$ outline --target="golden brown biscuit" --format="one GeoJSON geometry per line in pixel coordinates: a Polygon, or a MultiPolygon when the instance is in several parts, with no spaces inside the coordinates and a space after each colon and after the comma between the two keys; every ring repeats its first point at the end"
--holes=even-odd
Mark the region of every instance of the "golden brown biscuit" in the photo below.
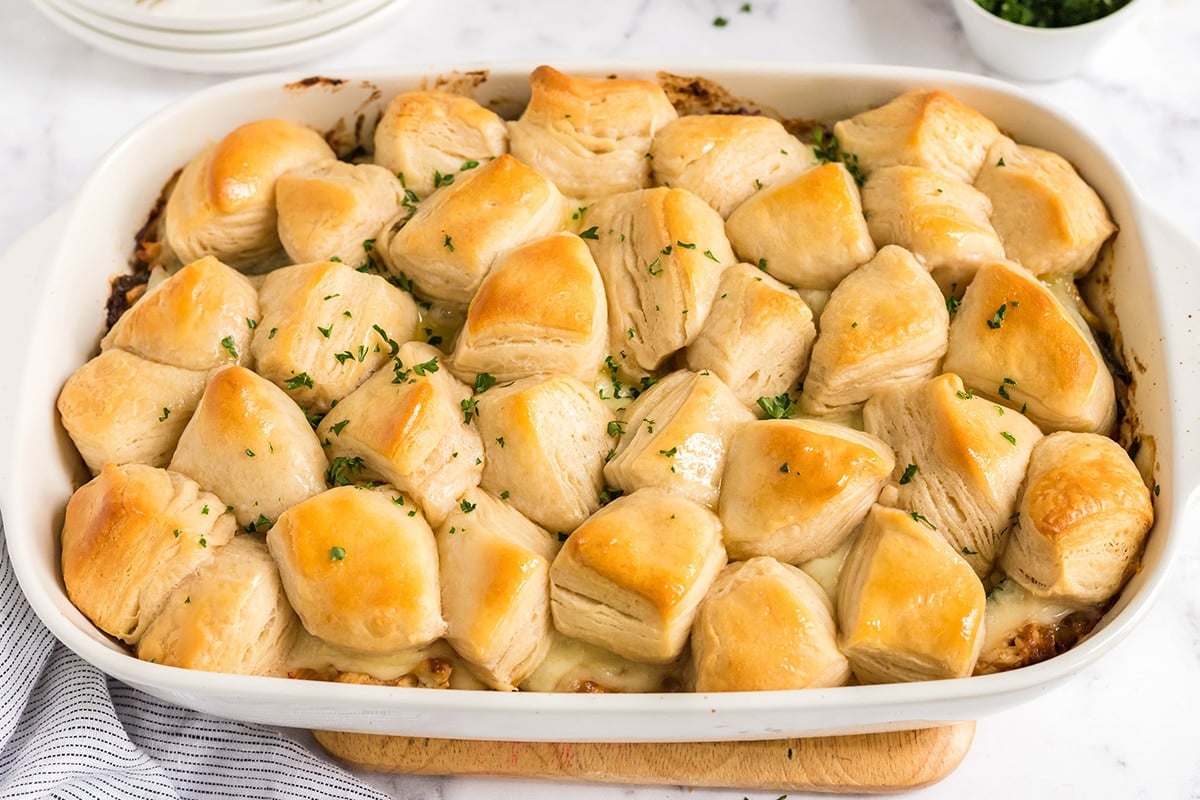
{"type": "Polygon", "coordinates": [[[588,641],[636,661],[663,663],[676,659],[685,647],[698,604],[726,562],[719,519],[711,511],[685,498],[651,487],[617,499],[585,521],[567,540],[551,565],[551,605],[555,627],[566,635],[588,641]]]}
{"type": "Polygon", "coordinates": [[[946,373],[921,384],[887,389],[876,394],[862,410],[865,430],[883,439],[895,452],[896,499],[888,503],[916,516],[923,524],[942,535],[982,578],[988,575],[1011,527],[1018,493],[1032,449],[1042,435],[1036,425],[1020,413],[967,391],[958,375],[946,373]]]}
{"type": "Polygon", "coordinates": [[[991,222],[1003,242],[1007,256],[1035,274],[1049,278],[1058,275],[1077,278],[1087,273],[1095,262],[1099,249],[1117,229],[1101,199],[1066,160],[1055,153],[1029,146],[1020,145],[1002,136],[992,146],[983,167],[975,181],[975,187],[990,198],[993,208],[991,222]]]}
{"type": "Polygon", "coordinates": [[[374,162],[399,177],[404,187],[422,199],[440,187],[466,176],[462,174],[504,153],[508,150],[508,135],[505,123],[497,114],[468,97],[439,90],[420,90],[398,94],[389,101],[374,132],[374,162]]]}
{"type": "Polygon", "coordinates": [[[559,546],[556,538],[486,491],[474,488],[468,491],[436,532],[442,585],[442,609],[448,625],[446,637],[483,681],[496,690],[511,691],[537,667],[549,649],[552,629],[549,594],[549,569],[559,546]]]}
{"type": "Polygon", "coordinates": [[[876,255],[876,246],[870,235],[857,183],[843,164],[828,163],[766,188],[750,197],[727,217],[726,232],[737,255],[749,263],[758,265],[783,282],[796,287],[825,290],[833,289],[844,276],[876,255]]]}
{"type": "Polygon", "coordinates": [[[291,261],[298,264],[317,261],[339,260],[354,268],[366,262],[378,232],[399,212],[404,198],[403,189],[396,176],[384,168],[370,164],[354,164],[338,161],[323,161],[288,170],[276,181],[276,203],[279,238],[291,261]]]}
{"type": "Polygon", "coordinates": [[[374,489],[338,485],[286,510],[267,533],[267,545],[277,564],[289,600],[308,632],[333,644],[363,652],[388,652],[423,646],[442,636],[447,626],[441,615],[437,549],[433,532],[411,499],[389,487],[374,489]]]}
{"type": "Polygon", "coordinates": [[[584,233],[603,279],[607,293],[610,345],[621,357],[623,366],[632,372],[656,370],[668,356],[689,344],[698,334],[709,313],[722,271],[736,262],[719,215],[695,195],[683,189],[656,188],[606,197],[590,205],[583,214],[584,233]]]}
{"type": "Polygon", "coordinates": [[[992,205],[987,196],[967,184],[947,178],[933,171],[911,166],[895,166],[876,170],[863,187],[862,199],[870,233],[877,246],[896,244],[908,249],[931,271],[937,271],[940,283],[964,287],[970,282],[979,266],[987,261],[1004,258],[1004,249],[990,222],[992,205]]]}
{"type": "Polygon", "coordinates": [[[562,229],[566,221],[566,200],[548,179],[512,156],[504,155],[473,170],[421,203],[411,218],[404,221],[409,212],[384,227],[373,252],[378,252],[392,276],[411,282],[416,292],[425,298],[465,309],[498,255],[507,250],[562,229]]]}
{"type": "Polygon", "coordinates": [[[774,398],[795,389],[806,367],[816,333],[811,310],[799,295],[758,268],[739,263],[723,271],[710,313],[696,338],[687,346],[686,361],[688,367],[696,372],[710,371],[724,382],[744,405],[755,411],[759,397],[774,398]]]}
{"type": "Polygon", "coordinates": [[[252,535],[240,535],[216,550],[213,556],[176,587],[137,644],[138,658],[160,664],[224,673],[286,676],[287,660],[299,625],[282,587],[277,567],[260,538],[252,535]]]}
{"type": "Polygon", "coordinates": [[[542,65],[530,74],[531,99],[518,120],[509,123],[510,147],[512,154],[551,179],[566,196],[584,199],[600,197],[650,186],[650,161],[647,157],[654,135],[678,115],[660,85],[650,81],[572,76],[542,65]]]}
{"type": "Polygon", "coordinates": [[[487,372],[501,382],[542,374],[566,374],[587,382],[595,379],[608,346],[607,305],[600,275],[586,243],[574,234],[562,232],[524,244],[502,255],[472,298],[464,325],[458,336],[451,361],[452,370],[462,381],[473,382],[475,374],[487,372]]]}
{"type": "Polygon", "coordinates": [[[930,169],[957,181],[972,182],[984,162],[987,150],[1000,134],[994,123],[974,109],[958,101],[945,91],[915,90],[898,96],[883,105],[837,123],[834,132],[842,151],[869,175],[879,168],[900,164],[930,169]]]}
{"type": "Polygon", "coordinates": [[[882,388],[924,381],[936,374],[948,343],[949,316],[943,295],[934,280],[906,249],[889,244],[871,261],[846,277],[832,293],[820,317],[821,330],[813,347],[800,405],[811,414],[826,414],[849,407],[857,407],[882,388]]]}
{"type": "Polygon", "coordinates": [[[100,629],[128,643],[137,644],[159,612],[171,591],[233,538],[238,526],[220,498],[203,490],[196,482],[178,473],[139,464],[105,465],[98,476],[74,492],[67,504],[61,537],[63,578],[69,600],[100,629]]]}
{"type": "Polygon", "coordinates": [[[779,690],[842,686],[850,676],[849,662],[839,649],[831,601],[819,584],[799,569],[764,556],[730,564],[721,572],[699,607],[691,637],[692,662],[695,670],[695,692],[779,690]]]}
{"type": "Polygon", "coordinates": [[[983,643],[982,626],[986,601],[983,585],[970,567],[943,538],[905,511],[874,505],[845,562],[838,590],[837,607],[841,649],[849,658],[855,676],[864,683],[886,683],[970,676],[983,643]]]}
{"type": "Polygon", "coordinates": [[[877,499],[894,466],[892,451],[877,437],[837,424],[812,420],[771,420],[745,422],[734,431],[725,465],[719,509],[726,548],[735,560],[767,555],[795,565],[828,554],[843,543],[877,499]]]}
{"type": "Polygon", "coordinates": [[[360,272],[343,263],[322,261],[279,268],[265,278],[259,296],[262,315],[251,346],[258,372],[284,390],[301,407],[311,413],[323,413],[391,359],[391,342],[412,339],[419,313],[411,295],[389,284],[381,276],[360,272]]]}
{"type": "Polygon", "coordinates": [[[1085,321],[1070,300],[1055,293],[1026,270],[1012,263],[994,262],[983,266],[967,291],[951,324],[944,370],[956,372],[972,390],[995,401],[1021,410],[1047,431],[1063,429],[1107,433],[1116,419],[1115,387],[1103,357],[1085,321]]]}
{"type": "Polygon", "coordinates": [[[1019,516],[1000,562],[1003,570],[1034,595],[1083,604],[1103,604],[1116,594],[1134,572],[1146,536],[1154,518],[1150,492],[1128,454],[1114,441],[1098,434],[1058,432],[1043,438],[1033,449],[1017,509],[1019,516]]]}
{"type": "Polygon", "coordinates": [[[622,434],[614,453],[603,468],[607,483],[628,493],[649,486],[659,487],[715,509],[720,494],[728,449],[738,425],[755,418],[716,375],[679,370],[664,377],[639,396],[627,410],[622,434]]]}
{"type": "Polygon", "coordinates": [[[198,404],[207,379],[205,372],[182,369],[147,360],[124,351],[115,349],[106,351],[84,364],[68,379],[58,397],[57,406],[63,425],[93,474],[97,474],[105,463],[121,464],[135,462],[163,468],[168,464],[180,436],[198,404]]]}
{"type": "Polygon", "coordinates": [[[220,495],[233,509],[239,524],[261,530],[275,520],[285,509],[325,489],[326,457],[303,411],[280,388],[243,367],[228,367],[211,375],[197,409],[181,435],[169,468],[192,478],[202,486],[220,495]]]}
{"type": "Polygon", "coordinates": [[[168,200],[165,216],[166,240],[172,251],[185,263],[212,255],[240,271],[259,272],[277,264],[280,254],[275,197],[276,179],[287,171],[310,163],[335,160],[336,156],[324,139],[313,130],[283,119],[262,119],[242,125],[192,158],[185,167],[168,200]]]}
{"type": "Polygon", "coordinates": [[[605,455],[613,448],[608,427],[614,415],[590,386],[570,376],[560,375],[547,378],[531,378],[491,388],[476,397],[476,423],[485,452],[481,486],[504,498],[526,516],[552,532],[570,532],[600,507],[605,455]]]}
{"type": "Polygon", "coordinates": [[[811,147],[803,144],[776,120],[768,117],[731,114],[703,114],[680,117],[668,122],[654,136],[649,151],[653,184],[688,189],[726,217],[745,200],[761,189],[784,181],[814,167],[817,163],[811,147]]]}
{"type": "Polygon", "coordinates": [[[389,366],[384,366],[339,403],[318,425],[317,434],[327,453],[335,483],[381,480],[416,498],[431,525],[438,526],[468,488],[478,485],[483,467],[483,450],[478,433],[468,425],[463,401],[470,397],[470,391],[443,368],[441,351],[423,342],[408,342],[398,346],[389,366]]]}
{"type": "Polygon", "coordinates": [[[101,341],[101,350],[122,349],[156,362],[191,370],[209,370],[233,364],[252,366],[250,343],[260,315],[256,289],[247,278],[214,258],[205,257],[186,266],[148,291],[121,316],[101,341]]]}

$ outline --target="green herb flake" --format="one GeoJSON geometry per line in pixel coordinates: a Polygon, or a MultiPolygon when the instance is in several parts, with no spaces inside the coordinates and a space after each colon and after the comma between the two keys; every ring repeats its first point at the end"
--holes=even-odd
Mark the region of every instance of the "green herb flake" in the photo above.
{"type": "Polygon", "coordinates": [[[1005,161],[1003,157],[1000,157],[996,163],[997,168],[998,167],[1004,167],[1006,166],[1005,161]]]}
{"type": "Polygon", "coordinates": [[[464,513],[471,513],[476,509],[477,505],[469,502],[466,498],[461,499],[459,504],[460,510],[464,513]]]}
{"type": "Polygon", "coordinates": [[[759,397],[756,402],[769,419],[785,419],[790,418],[795,414],[794,402],[789,394],[785,393],[772,398],[765,396],[759,397]]]}
{"type": "Polygon", "coordinates": [[[327,471],[326,477],[331,486],[352,485],[355,481],[353,476],[359,474],[366,467],[363,457],[351,457],[341,456],[333,459],[327,471]]]}
{"type": "Polygon", "coordinates": [[[479,394],[484,393],[496,383],[496,378],[487,372],[476,374],[474,382],[474,393],[479,394]]]}
{"type": "Polygon", "coordinates": [[[500,499],[504,500],[508,500],[510,496],[510,492],[507,490],[503,490],[499,495],[500,499]]]}
{"type": "Polygon", "coordinates": [[[424,377],[428,374],[436,373],[439,369],[438,359],[435,357],[427,361],[413,365],[412,370],[416,375],[424,377]]]}
{"type": "Polygon", "coordinates": [[[765,271],[767,270],[768,262],[766,258],[759,258],[757,262],[757,266],[760,270],[765,271]]]}
{"type": "Polygon", "coordinates": [[[167,407],[163,407],[162,412],[158,419],[159,422],[165,422],[169,418],[170,414],[170,409],[167,407]]]}
{"type": "Polygon", "coordinates": [[[607,425],[607,434],[613,438],[619,438],[624,432],[625,422],[617,420],[610,420],[607,425]]]}
{"type": "Polygon", "coordinates": [[[317,326],[318,330],[324,338],[329,339],[331,335],[332,325],[326,327],[317,326]]]}
{"type": "Polygon", "coordinates": [[[702,254],[707,258],[715,262],[720,263],[720,260],[712,253],[711,249],[706,249],[702,254]]]}
{"type": "Polygon", "coordinates": [[[926,517],[918,512],[912,511],[910,515],[912,519],[926,526],[932,530],[937,530],[936,526],[926,517]]]}
{"type": "Polygon", "coordinates": [[[713,19],[712,23],[713,27],[722,28],[728,25],[729,21],[726,17],[718,16],[713,19]]]}
{"type": "Polygon", "coordinates": [[[244,450],[244,452],[248,457],[255,457],[255,452],[248,448],[244,450]]]}
{"type": "Polygon", "coordinates": [[[173,534],[174,538],[178,539],[181,536],[182,530],[177,528],[173,530],[173,534]]]}
{"type": "Polygon", "coordinates": [[[1012,433],[1005,431],[1001,431],[1000,435],[1012,445],[1016,446],[1017,442],[1015,437],[1012,433]]]}
{"type": "Polygon", "coordinates": [[[918,470],[918,466],[914,463],[910,463],[906,467],[901,477],[898,481],[899,485],[906,485],[912,481],[918,470]]]}
{"type": "Polygon", "coordinates": [[[289,390],[294,390],[302,388],[313,388],[313,382],[311,378],[306,372],[302,372],[288,379],[285,383],[285,388],[289,390]]]}
{"type": "Polygon", "coordinates": [[[349,419],[344,419],[331,426],[331,430],[335,435],[340,436],[341,433],[349,423],[349,419]]]}
{"type": "Polygon", "coordinates": [[[252,319],[247,317],[245,320],[247,327],[252,330],[256,329],[258,324],[257,320],[252,319]]]}
{"type": "Polygon", "coordinates": [[[659,449],[659,454],[663,455],[669,458],[674,457],[677,453],[677,447],[672,446],[670,449],[659,449]]]}
{"type": "Polygon", "coordinates": [[[452,253],[455,251],[451,236],[448,234],[444,234],[443,246],[447,249],[452,253]]]}
{"type": "Polygon", "coordinates": [[[579,233],[580,238],[586,239],[597,240],[599,239],[598,226],[593,226],[579,233]]]}
{"type": "Polygon", "coordinates": [[[785,474],[790,473],[790,467],[788,462],[783,462],[780,467],[778,471],[785,474]]]}
{"type": "Polygon", "coordinates": [[[346,551],[343,547],[337,546],[333,546],[330,550],[330,561],[342,561],[346,556],[346,551]]]}
{"type": "Polygon", "coordinates": [[[478,415],[477,402],[473,396],[460,401],[460,406],[464,415],[464,424],[469,424],[474,417],[478,415]]]}
{"type": "Polygon", "coordinates": [[[235,347],[233,337],[230,335],[223,338],[220,342],[221,347],[235,360],[239,358],[239,354],[235,347]]]}
{"type": "Polygon", "coordinates": [[[964,390],[960,390],[956,392],[956,396],[961,399],[965,400],[969,400],[974,397],[973,392],[969,389],[964,390]]]}
{"type": "Polygon", "coordinates": [[[968,547],[964,545],[961,549],[962,554],[970,556],[971,555],[979,555],[978,551],[973,550],[968,547]]]}
{"type": "Polygon", "coordinates": [[[505,441],[503,436],[495,438],[495,441],[498,446],[503,449],[505,446],[505,441]]]}
{"type": "Polygon", "coordinates": [[[460,171],[465,171],[479,167],[479,161],[471,159],[464,162],[460,168],[460,171]]]}
{"type": "Polygon", "coordinates": [[[454,174],[443,174],[439,171],[435,169],[434,176],[434,187],[435,189],[452,184],[454,181],[454,174]]]}
{"type": "Polygon", "coordinates": [[[656,257],[647,267],[649,274],[656,277],[663,274],[664,270],[660,265],[660,258],[656,257]]]}

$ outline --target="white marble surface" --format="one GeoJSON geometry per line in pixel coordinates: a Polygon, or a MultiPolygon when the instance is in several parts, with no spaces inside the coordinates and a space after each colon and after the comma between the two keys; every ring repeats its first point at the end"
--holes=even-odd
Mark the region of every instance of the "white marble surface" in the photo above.
{"type": "MultiPolygon", "coordinates": [[[[636,59],[706,58],[888,63],[984,72],[968,50],[947,0],[757,0],[746,14],[735,0],[607,0],[603,3],[554,0],[416,0],[374,35],[335,55],[296,68],[329,74],[351,66],[535,59],[551,62],[573,58],[636,59]],[[731,20],[723,29],[711,25],[718,14],[731,20]]],[[[1112,653],[1064,687],[1030,704],[979,721],[975,743],[963,764],[942,783],[909,795],[915,798],[1018,797],[1200,798],[1200,589],[1200,545],[1194,539],[1186,545],[1162,596],[1141,626],[1112,653]]],[[[140,67],[92,50],[50,26],[25,0],[5,0],[0,25],[0,177],[0,250],[71,198],[91,167],[124,132],[161,107],[224,78],[140,67]]],[[[1195,240],[1200,240],[1200,209],[1194,190],[1200,176],[1200,5],[1189,0],[1138,0],[1151,5],[1134,27],[1122,32],[1078,78],[1027,87],[1091,130],[1119,157],[1148,202],[1195,240]]],[[[367,777],[370,782],[402,798],[597,798],[726,800],[776,798],[781,791],[608,787],[493,780],[367,777]]]]}

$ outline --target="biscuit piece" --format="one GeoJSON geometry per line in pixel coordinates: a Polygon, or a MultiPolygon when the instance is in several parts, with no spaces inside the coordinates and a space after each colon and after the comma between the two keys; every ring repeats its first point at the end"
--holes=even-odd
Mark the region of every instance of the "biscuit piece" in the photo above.
{"type": "Polygon", "coordinates": [[[1034,447],[1017,508],[1019,516],[1000,563],[1003,570],[1034,595],[1081,604],[1103,604],[1116,594],[1134,572],[1146,536],[1154,518],[1150,492],[1127,453],[1116,442],[1098,434],[1058,432],[1044,438],[1034,447]]]}
{"type": "Polygon", "coordinates": [[[336,160],[336,155],[322,137],[312,129],[281,119],[264,119],[242,125],[192,158],[184,168],[169,198],[164,216],[167,244],[184,263],[212,255],[242,272],[261,272],[279,263],[281,247],[278,234],[275,189],[278,177],[294,168],[317,162],[336,160]]]}
{"type": "Polygon", "coordinates": [[[439,90],[420,90],[398,94],[390,100],[374,132],[374,162],[399,177],[403,185],[419,198],[424,198],[443,185],[448,185],[467,171],[506,152],[508,147],[507,125],[497,114],[468,97],[439,90]]]}
{"type": "Polygon", "coordinates": [[[869,175],[878,169],[898,164],[920,167],[938,172],[954,180],[970,183],[983,165],[988,149],[1000,134],[994,123],[974,109],[962,103],[943,91],[915,90],[898,96],[881,106],[835,124],[834,131],[841,149],[869,175]]]}
{"type": "Polygon", "coordinates": [[[136,644],[158,614],[171,591],[235,536],[237,524],[220,498],[201,489],[197,483],[181,474],[140,464],[108,465],[92,480],[74,492],[67,504],[61,538],[63,579],[70,601],[102,630],[130,644],[136,644]]]}
{"type": "Polygon", "coordinates": [[[215,672],[285,677],[287,660],[299,625],[282,587],[277,567],[260,538],[250,535],[237,536],[175,588],[137,645],[138,658],[156,663],[215,672]]]}
{"type": "Polygon", "coordinates": [[[891,449],[876,437],[842,425],[812,420],[771,420],[756,420],[739,426],[733,435],[725,466],[719,511],[724,528],[725,546],[733,559],[768,556],[796,565],[832,552],[844,542],[879,496],[894,467],[891,449]]]}
{"type": "Polygon", "coordinates": [[[338,161],[322,161],[291,170],[280,176],[276,183],[276,202],[279,238],[291,261],[298,264],[316,261],[338,260],[355,268],[366,262],[378,232],[399,212],[404,195],[402,186],[395,175],[382,167],[370,164],[354,164],[338,161]]]}
{"type": "Polygon", "coordinates": [[[865,430],[883,439],[895,452],[896,505],[942,535],[982,578],[990,573],[1011,526],[1018,493],[1033,448],[1042,435],[1037,426],[1023,415],[968,392],[957,374],[943,374],[925,383],[879,391],[863,408],[865,430]]]}
{"type": "Polygon", "coordinates": [[[744,405],[754,411],[759,397],[775,398],[795,388],[809,361],[809,356],[816,334],[811,310],[799,295],[759,269],[746,264],[737,264],[723,271],[710,314],[697,336],[687,348],[686,361],[689,368],[697,372],[710,371],[724,382],[744,405]]]}
{"type": "Polygon", "coordinates": [[[589,382],[595,378],[607,348],[608,335],[605,291],[597,267],[585,242],[573,234],[562,232],[518,247],[501,256],[472,299],[451,360],[451,369],[460,379],[472,383],[476,374],[486,372],[501,382],[542,374],[565,374],[589,382]]]}
{"type": "Polygon", "coordinates": [[[68,379],[58,397],[57,406],[63,425],[93,474],[97,474],[105,463],[123,464],[133,462],[164,468],[169,462],[179,438],[199,401],[207,379],[206,373],[159,364],[115,348],[102,353],[82,366],[68,379]]]}
{"type": "Polygon", "coordinates": [[[545,176],[509,155],[504,155],[471,171],[421,203],[414,214],[406,210],[401,217],[385,227],[374,247],[393,276],[411,282],[415,291],[423,297],[465,310],[499,253],[562,229],[566,219],[566,199],[545,176]]]}
{"type": "Polygon", "coordinates": [[[799,569],[764,556],[730,564],[719,575],[700,605],[691,636],[692,661],[695,672],[695,692],[737,691],[761,691],[842,686],[850,676],[849,662],[839,649],[831,601],[819,584],[799,569]]]}
{"type": "Polygon", "coordinates": [[[590,199],[650,186],[650,160],[646,157],[655,134],[678,115],[661,87],[652,81],[572,76],[542,65],[530,74],[531,98],[518,120],[509,123],[511,153],[549,178],[570,198],[590,199]]]}
{"type": "Polygon", "coordinates": [[[845,562],[839,584],[837,606],[841,649],[849,658],[854,674],[862,683],[885,683],[963,677],[971,674],[983,643],[983,623],[986,600],[984,588],[979,578],[942,537],[909,514],[897,509],[873,506],[845,562]]]}
{"type": "Polygon", "coordinates": [[[913,253],[928,270],[937,272],[940,283],[967,286],[981,264],[1004,257],[1004,249],[990,222],[992,204],[986,195],[967,184],[947,178],[933,171],[911,166],[894,166],[875,171],[863,187],[862,200],[871,236],[879,247],[890,244],[900,245],[913,253]]]}
{"type": "Polygon", "coordinates": [[[857,407],[882,388],[924,381],[936,374],[947,347],[950,320],[946,304],[937,284],[906,249],[889,244],[870,262],[846,277],[833,292],[820,316],[821,329],[813,349],[801,399],[802,407],[811,414],[826,414],[848,407],[857,407]]]}
{"type": "Polygon", "coordinates": [[[632,372],[658,369],[668,356],[689,344],[698,334],[709,313],[722,271],[737,261],[724,234],[723,220],[715,211],[690,191],[662,187],[606,197],[590,205],[583,215],[584,233],[606,287],[609,315],[609,337],[613,350],[629,355],[623,365],[632,372]]]}
{"type": "Polygon", "coordinates": [[[186,266],[148,291],[121,316],[101,341],[101,350],[122,349],[156,362],[191,370],[209,370],[233,364],[252,366],[250,344],[259,313],[257,290],[247,278],[214,258],[205,257],[186,266]]]}
{"type": "Polygon", "coordinates": [[[608,483],[627,492],[650,486],[662,488],[712,508],[716,506],[721,487],[727,452],[738,425],[755,419],[727,386],[715,375],[682,370],[667,375],[644,392],[627,410],[624,430],[613,456],[604,467],[604,476],[608,483]]]}
{"type": "Polygon", "coordinates": [[[380,276],[360,272],[343,263],[322,261],[280,268],[266,276],[260,292],[261,317],[251,347],[260,374],[284,389],[297,404],[310,413],[323,413],[391,359],[391,342],[411,339],[419,316],[413,297],[390,284],[380,276]]]}
{"type": "Polygon", "coordinates": [[[326,457],[303,411],[282,390],[264,378],[241,367],[229,367],[212,374],[194,414],[181,435],[169,468],[189,476],[203,487],[217,494],[233,508],[239,525],[260,529],[271,524],[285,509],[325,489],[326,457]]]}
{"type": "Polygon", "coordinates": [[[408,342],[397,347],[390,366],[385,366],[342,400],[321,422],[316,431],[321,443],[326,446],[333,483],[373,480],[388,482],[417,500],[432,526],[438,526],[463,494],[481,479],[483,449],[477,432],[466,424],[463,401],[470,399],[470,390],[441,367],[442,352],[424,342],[408,342]]]}
{"type": "Polygon", "coordinates": [[[655,135],[649,150],[653,182],[657,185],[688,189],[726,217],[757,190],[786,180],[815,166],[817,162],[810,146],[804,145],[776,120],[768,117],[731,114],[704,114],[680,117],[667,123],[655,135]]]}
{"type": "Polygon", "coordinates": [[[1108,433],[1116,420],[1115,384],[1092,333],[1071,300],[1060,296],[1015,263],[993,262],[982,267],[967,291],[951,325],[944,369],[959,374],[968,388],[993,400],[1019,409],[1046,431],[1063,430],[1108,433]]]}
{"type": "Polygon", "coordinates": [[[498,690],[511,691],[535,669],[549,650],[552,630],[549,594],[549,568],[558,550],[557,539],[494,496],[479,489],[470,489],[436,532],[442,584],[442,609],[448,625],[446,638],[485,683],[498,690]]]}
{"type": "Polygon", "coordinates": [[[677,658],[685,647],[697,606],[726,562],[720,523],[715,514],[688,499],[651,487],[619,498],[592,516],[569,537],[551,566],[551,605],[555,627],[562,633],[603,647],[627,658],[650,663],[665,663],[677,658]]]}
{"type": "Polygon", "coordinates": [[[993,208],[991,222],[1003,242],[1007,256],[1035,274],[1048,279],[1057,276],[1080,278],[1092,268],[1101,247],[1117,229],[1101,199],[1066,160],[1055,153],[1029,146],[1020,145],[1002,136],[989,150],[987,159],[975,182],[975,187],[990,198],[993,208]]]}
{"type": "Polygon", "coordinates": [[[411,499],[388,487],[373,489],[339,485],[287,509],[267,533],[267,545],[278,566],[287,595],[308,632],[338,646],[371,653],[395,651],[427,645],[444,634],[447,626],[441,615],[438,557],[434,535],[423,515],[407,513],[415,508],[411,499]]]}
{"type": "Polygon", "coordinates": [[[727,217],[726,232],[737,255],[749,263],[758,265],[780,280],[792,286],[808,289],[829,290],[854,269],[874,257],[876,248],[869,231],[858,186],[843,164],[828,163],[766,188],[751,196],[727,217]]]}
{"type": "Polygon", "coordinates": [[[502,497],[535,522],[553,532],[570,532],[600,507],[605,457],[613,445],[608,430],[613,414],[590,386],[570,376],[560,375],[547,378],[531,378],[489,389],[476,397],[477,424],[485,453],[481,486],[502,497]]]}

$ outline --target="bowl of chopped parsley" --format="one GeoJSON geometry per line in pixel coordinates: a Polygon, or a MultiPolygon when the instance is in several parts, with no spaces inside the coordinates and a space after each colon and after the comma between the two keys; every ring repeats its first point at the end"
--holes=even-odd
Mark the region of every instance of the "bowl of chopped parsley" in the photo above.
{"type": "Polygon", "coordinates": [[[1034,81],[1057,80],[1074,74],[1086,67],[1101,46],[1132,20],[1148,0],[952,0],[968,42],[978,57],[989,67],[1010,77],[1034,81]]]}

